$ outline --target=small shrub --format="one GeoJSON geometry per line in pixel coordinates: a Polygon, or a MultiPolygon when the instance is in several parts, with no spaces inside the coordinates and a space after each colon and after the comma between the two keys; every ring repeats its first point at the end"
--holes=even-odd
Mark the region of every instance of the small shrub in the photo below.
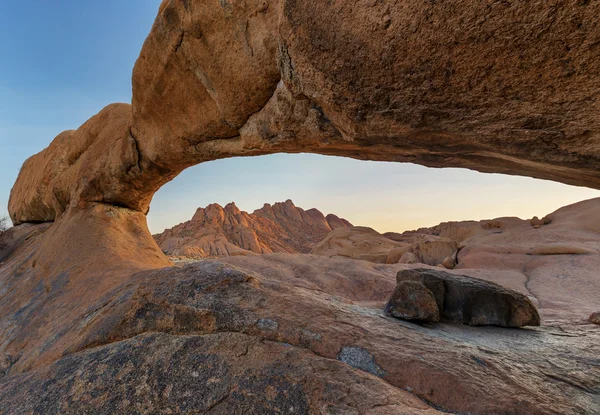
{"type": "Polygon", "coordinates": [[[9,227],[9,221],[8,217],[4,216],[5,217],[0,217],[0,234],[6,231],[9,227]]]}
{"type": "MultiPolygon", "coordinates": [[[[5,233],[9,226],[9,221],[7,217],[0,217],[0,251],[4,249],[6,246],[5,233]]],[[[0,263],[1,261],[1,255],[0,257],[0,263]]]]}

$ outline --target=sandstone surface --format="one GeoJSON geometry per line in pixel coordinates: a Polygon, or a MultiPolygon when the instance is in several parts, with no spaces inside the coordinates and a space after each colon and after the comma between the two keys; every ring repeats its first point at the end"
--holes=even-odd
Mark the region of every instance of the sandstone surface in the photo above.
{"type": "Polygon", "coordinates": [[[250,214],[239,210],[233,202],[223,207],[214,203],[204,208],[199,208],[191,220],[153,236],[160,247],[167,255],[193,257],[219,257],[223,256],[260,254],[277,252],[298,253],[309,253],[312,247],[334,229],[352,227],[349,222],[332,214],[325,216],[316,209],[305,210],[295,206],[290,199],[282,203],[268,204],[250,214]]]}

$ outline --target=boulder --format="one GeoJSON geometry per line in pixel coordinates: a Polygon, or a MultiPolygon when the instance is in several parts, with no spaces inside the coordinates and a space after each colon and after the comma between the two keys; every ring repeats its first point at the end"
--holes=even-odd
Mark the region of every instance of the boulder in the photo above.
{"type": "Polygon", "coordinates": [[[537,309],[529,299],[524,295],[491,282],[465,276],[451,274],[440,270],[424,269],[401,270],[397,275],[397,283],[401,284],[407,281],[417,281],[429,289],[435,298],[442,319],[470,325],[492,325],[506,327],[540,326],[540,319],[537,309]]]}
{"type": "Polygon", "coordinates": [[[426,286],[419,282],[415,281],[404,281],[398,283],[385,309],[386,314],[395,317],[407,320],[419,320],[431,322],[438,322],[440,319],[440,313],[435,299],[432,292],[426,286]]]}
{"type": "Polygon", "coordinates": [[[398,262],[398,263],[405,264],[410,264],[419,263],[420,261],[419,259],[414,253],[410,252],[406,252],[404,253],[403,253],[398,262]]]}
{"type": "Polygon", "coordinates": [[[537,229],[544,225],[544,220],[540,219],[536,216],[534,216],[530,221],[531,226],[537,229]]]}
{"type": "Polygon", "coordinates": [[[456,262],[453,256],[450,256],[445,258],[441,265],[448,269],[454,269],[456,265],[456,262]]]}
{"type": "Polygon", "coordinates": [[[600,325],[600,312],[595,312],[590,315],[589,320],[592,323],[600,325]]]}
{"type": "Polygon", "coordinates": [[[331,232],[320,242],[313,247],[311,254],[328,256],[329,257],[344,257],[369,261],[379,263],[384,263],[388,262],[388,253],[395,248],[404,248],[406,244],[388,239],[372,228],[360,226],[354,227],[338,227],[331,232]]]}
{"type": "Polygon", "coordinates": [[[433,236],[414,244],[412,249],[421,259],[422,264],[436,265],[444,262],[446,258],[452,256],[458,249],[458,242],[445,238],[433,237],[433,236]]]}

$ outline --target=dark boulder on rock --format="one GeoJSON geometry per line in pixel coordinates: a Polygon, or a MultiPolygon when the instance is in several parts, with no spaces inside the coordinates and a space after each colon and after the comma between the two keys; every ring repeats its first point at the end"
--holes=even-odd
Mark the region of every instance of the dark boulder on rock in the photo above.
{"type": "Polygon", "coordinates": [[[600,325],[600,312],[595,312],[590,315],[589,320],[592,323],[600,325]]]}
{"type": "Polygon", "coordinates": [[[436,322],[440,320],[440,315],[438,306],[432,292],[426,286],[419,282],[415,281],[403,281],[398,283],[385,309],[386,314],[395,317],[407,320],[418,320],[436,322]]]}
{"type": "MultiPolygon", "coordinates": [[[[392,296],[393,303],[398,305],[399,293],[406,291],[406,282],[416,282],[421,284],[430,291],[437,305],[441,319],[458,322],[470,325],[492,325],[506,327],[540,326],[540,319],[537,309],[529,299],[524,295],[491,282],[465,276],[451,274],[443,271],[428,269],[411,269],[400,271],[397,275],[398,286],[392,296]]],[[[402,307],[409,308],[415,306],[415,301],[409,299],[402,307]]]]}

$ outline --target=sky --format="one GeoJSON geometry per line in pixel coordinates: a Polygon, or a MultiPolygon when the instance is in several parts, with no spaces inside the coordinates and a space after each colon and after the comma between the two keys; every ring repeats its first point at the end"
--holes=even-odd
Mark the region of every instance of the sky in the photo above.
{"type": "MultiPolygon", "coordinates": [[[[155,194],[148,220],[150,230],[155,233],[191,218],[197,207],[219,202],[222,206],[234,200],[239,208],[251,212],[264,204],[292,199],[296,205],[305,208],[316,207],[324,213],[334,213],[358,225],[370,226],[379,231],[403,231],[450,220],[484,219],[505,216],[540,217],[570,203],[600,196],[599,191],[528,178],[493,174],[483,174],[463,169],[431,169],[410,164],[370,162],[306,154],[296,155],[280,154],[250,158],[238,158],[213,161],[190,168],[155,194]]],[[[25,159],[44,148],[63,130],[76,128],[110,102],[131,102],[131,71],[157,12],[161,0],[114,0],[92,1],[70,0],[0,0],[0,176],[0,216],[6,214],[9,192],[25,159]]]]}

